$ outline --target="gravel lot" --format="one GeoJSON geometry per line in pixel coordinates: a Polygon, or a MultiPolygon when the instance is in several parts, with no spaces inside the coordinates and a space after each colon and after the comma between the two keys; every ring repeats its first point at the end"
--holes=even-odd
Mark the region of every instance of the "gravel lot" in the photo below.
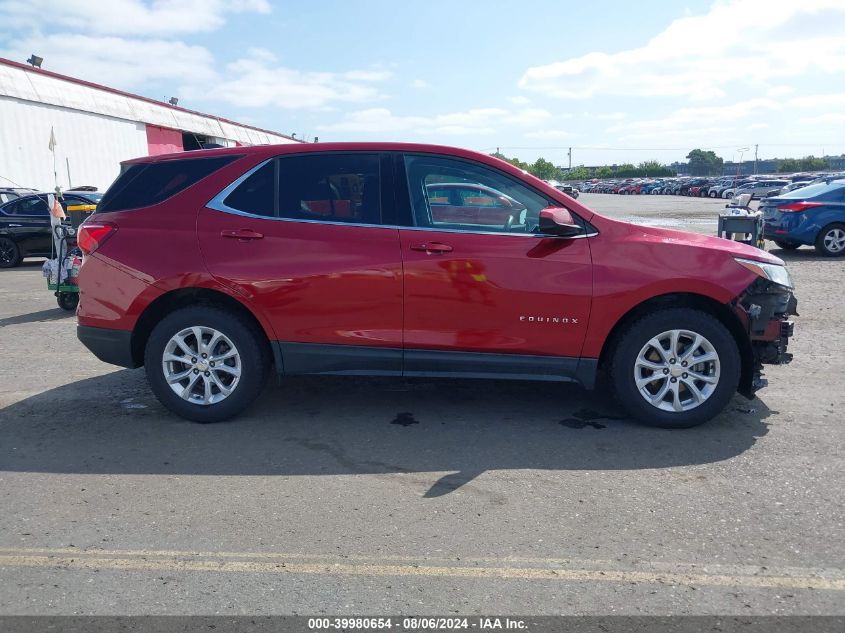
{"type": "MultiPolygon", "coordinates": [[[[228,424],[197,426],[167,414],[148,391],[142,370],[124,370],[100,363],[75,340],[75,319],[60,310],[42,282],[38,261],[0,275],[0,614],[284,614],[447,614],[451,613],[588,614],[845,614],[845,531],[843,525],[844,375],[841,281],[845,260],[824,260],[808,249],[787,253],[772,251],[787,259],[798,287],[799,307],[792,365],[768,369],[769,387],[752,403],[737,396],[727,411],[704,427],[675,432],[642,427],[624,419],[604,395],[551,384],[344,378],[295,378],[272,386],[246,416],[228,424]]],[[[611,216],[714,234],[719,201],[671,197],[585,194],[580,201],[611,216]]]]}

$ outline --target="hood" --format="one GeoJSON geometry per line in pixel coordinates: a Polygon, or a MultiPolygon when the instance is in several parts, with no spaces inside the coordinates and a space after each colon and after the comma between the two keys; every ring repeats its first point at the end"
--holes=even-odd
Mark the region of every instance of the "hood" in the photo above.
{"type": "Polygon", "coordinates": [[[672,229],[644,226],[613,220],[602,216],[601,220],[597,222],[598,216],[594,216],[592,221],[601,232],[603,223],[607,222],[619,228],[623,227],[633,235],[639,235],[648,239],[660,242],[721,251],[729,255],[777,265],[785,265],[783,260],[755,247],[732,240],[672,229]]]}

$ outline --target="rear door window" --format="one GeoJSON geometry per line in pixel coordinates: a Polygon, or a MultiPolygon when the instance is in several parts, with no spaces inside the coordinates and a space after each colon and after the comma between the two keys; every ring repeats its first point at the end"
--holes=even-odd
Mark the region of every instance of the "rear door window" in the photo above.
{"type": "Polygon", "coordinates": [[[228,192],[222,192],[222,206],[212,203],[211,207],[226,211],[235,211],[259,216],[297,220],[374,224],[382,224],[381,156],[377,154],[354,153],[350,154],[311,154],[277,157],[250,171],[228,192]]]}
{"type": "Polygon", "coordinates": [[[364,224],[381,224],[380,162],[378,154],[315,154],[283,157],[278,160],[278,217],[291,219],[344,222],[364,224]]]}

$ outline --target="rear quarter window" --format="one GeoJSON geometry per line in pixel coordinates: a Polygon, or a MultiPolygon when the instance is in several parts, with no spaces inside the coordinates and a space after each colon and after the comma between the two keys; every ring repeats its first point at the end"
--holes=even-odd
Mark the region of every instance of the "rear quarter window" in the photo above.
{"type": "Polygon", "coordinates": [[[147,163],[135,163],[124,165],[120,175],[103,196],[97,207],[97,212],[110,212],[141,208],[157,204],[179,193],[226,165],[241,157],[239,156],[220,156],[206,158],[198,157],[147,163]]]}

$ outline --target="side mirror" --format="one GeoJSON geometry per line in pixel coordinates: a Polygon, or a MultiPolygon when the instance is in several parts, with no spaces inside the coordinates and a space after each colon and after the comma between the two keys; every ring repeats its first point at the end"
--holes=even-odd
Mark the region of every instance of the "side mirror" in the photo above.
{"type": "Polygon", "coordinates": [[[568,209],[557,207],[548,207],[540,211],[539,220],[539,228],[541,232],[562,237],[571,237],[582,233],[582,227],[575,222],[571,214],[568,209]]]}

